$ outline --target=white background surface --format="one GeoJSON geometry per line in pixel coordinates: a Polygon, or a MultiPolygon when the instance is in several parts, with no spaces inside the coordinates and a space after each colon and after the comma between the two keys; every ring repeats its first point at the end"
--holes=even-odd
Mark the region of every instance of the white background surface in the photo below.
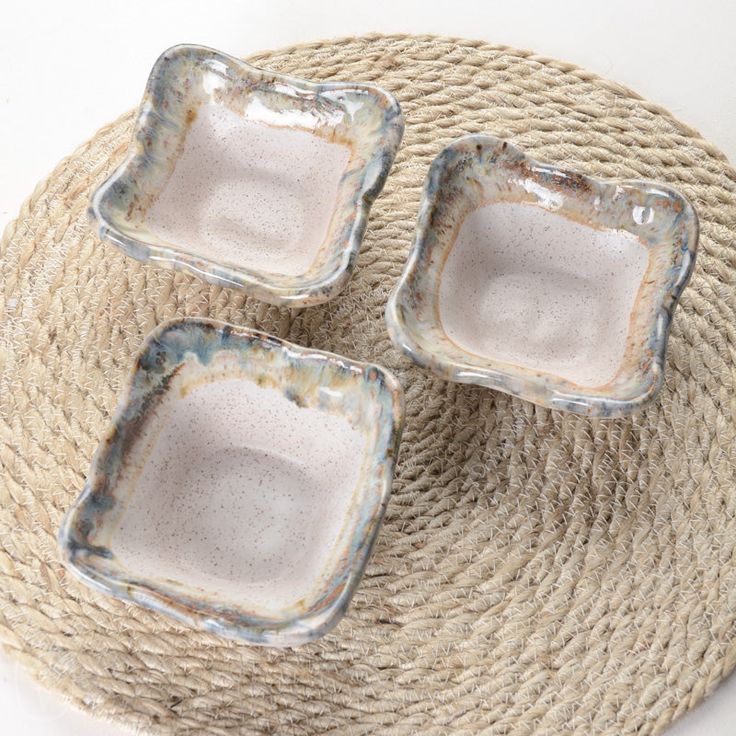
{"type": "MultiPolygon", "coordinates": [[[[480,0],[437,2],[430,0],[336,0],[299,2],[284,0],[227,1],[207,0],[93,2],[80,0],[6,2],[2,3],[3,42],[0,46],[0,228],[12,218],[38,181],[62,158],[102,126],[138,103],[151,65],[162,50],[179,42],[206,44],[236,55],[324,38],[372,32],[432,33],[473,38],[523,48],[571,62],[625,84],[696,128],[736,162],[736,50],[736,4],[731,0],[670,1],[618,0],[598,3],[582,0],[536,2],[480,0]]],[[[28,736],[111,735],[123,732],[75,711],[31,682],[18,666],[0,654],[0,733],[28,736]]],[[[729,736],[736,733],[736,677],[731,677],[709,701],[668,731],[668,736],[729,736]]]]}

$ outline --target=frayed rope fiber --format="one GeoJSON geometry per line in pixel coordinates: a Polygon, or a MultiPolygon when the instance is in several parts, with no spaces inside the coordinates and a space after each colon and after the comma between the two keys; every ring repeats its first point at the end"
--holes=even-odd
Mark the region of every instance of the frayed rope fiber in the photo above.
{"type": "Polygon", "coordinates": [[[325,305],[300,311],[274,308],[185,274],[138,263],[95,236],[85,214],[91,192],[122,159],[131,135],[131,112],[103,129],[61,164],[31,195],[0,244],[0,642],[44,683],[95,714],[153,734],[507,734],[653,734],[700,701],[736,665],[736,277],[736,174],[719,151],[665,111],[624,88],[573,66],[504,47],[437,37],[370,36],[300,46],[252,56],[255,65],[316,80],[360,80],[379,83],[398,97],[406,118],[406,136],[386,186],[374,207],[354,277],[343,294],[325,305]],[[61,567],[55,539],[61,517],[82,488],[91,457],[144,335],[163,320],[185,315],[211,317],[264,330],[304,344],[383,364],[399,376],[406,390],[407,422],[391,502],[373,557],[347,616],[328,637],[296,650],[261,649],[218,638],[94,592],[70,577],[61,567]],[[662,180],[682,191],[698,209],[702,231],[696,272],[675,316],[662,396],[639,416],[602,422],[546,410],[492,391],[446,383],[412,365],[391,346],[383,321],[384,305],[408,255],[425,173],[431,160],[452,138],[482,131],[505,137],[535,157],[599,176],[662,180]]]}

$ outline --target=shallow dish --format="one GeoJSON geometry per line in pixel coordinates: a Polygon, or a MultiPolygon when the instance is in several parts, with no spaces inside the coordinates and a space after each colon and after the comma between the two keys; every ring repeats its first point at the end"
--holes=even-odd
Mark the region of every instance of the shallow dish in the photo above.
{"type": "Polygon", "coordinates": [[[206,47],[181,45],[166,51],[153,66],[134,128],[132,144],[124,162],[93,195],[90,211],[101,235],[137,259],[188,270],[216,284],[241,288],[263,301],[297,307],[318,304],[336,295],[349,280],[365,229],[371,204],[382,188],[404,131],[400,106],[390,94],[372,85],[340,82],[319,84],[262,70],[206,47]]]}
{"type": "Polygon", "coordinates": [[[697,213],[683,196],[664,185],[642,181],[600,180],[538,162],[506,142],[490,136],[472,135],[453,141],[433,162],[426,182],[414,242],[406,267],[387,307],[387,323],[393,342],[421,365],[449,380],[491,387],[547,407],[596,416],[619,416],[638,410],[654,397],[662,385],[665,352],[673,310],[693,268],[698,236],[697,213]]]}
{"type": "Polygon", "coordinates": [[[64,562],[80,579],[110,594],[158,610],[211,631],[260,644],[291,647],[316,638],[330,630],[342,616],[361,577],[388,500],[403,418],[402,390],[396,380],[382,368],[294,345],[256,331],[200,320],[182,320],[162,325],[147,338],[107,436],[96,451],[84,490],[66,516],[59,537],[64,562]]]}

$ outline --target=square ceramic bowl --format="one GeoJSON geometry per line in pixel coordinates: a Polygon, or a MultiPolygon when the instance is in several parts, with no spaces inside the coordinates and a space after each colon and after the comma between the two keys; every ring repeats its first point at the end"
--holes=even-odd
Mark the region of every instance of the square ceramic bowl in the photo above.
{"type": "Polygon", "coordinates": [[[604,417],[623,416],[641,408],[654,397],[662,385],[666,346],[673,312],[693,268],[698,236],[696,212],[685,198],[667,186],[641,181],[605,181],[537,162],[506,142],[490,136],[474,135],[455,140],[434,160],[427,178],[414,243],[402,276],[389,301],[386,321],[394,343],[417,362],[449,380],[487,386],[551,408],[604,417]]]}
{"type": "Polygon", "coordinates": [[[294,646],[316,638],[330,630],[341,618],[362,575],[388,501],[403,418],[402,391],[397,381],[381,368],[289,343],[252,330],[201,320],[183,320],[162,325],[147,338],[111,426],[94,457],[84,490],[66,516],[59,537],[64,562],[81,580],[116,597],[160,611],[213,632],[265,645],[294,646]]]}
{"type": "Polygon", "coordinates": [[[322,303],[337,294],[349,280],[365,230],[369,211],[385,181],[404,131],[400,106],[390,94],[372,85],[343,82],[318,84],[265,71],[209,48],[181,45],[166,51],[153,66],[135,125],[132,143],[125,161],[93,195],[89,214],[97,223],[100,235],[137,259],[188,270],[216,284],[240,288],[266,302],[297,307],[322,303]]]}

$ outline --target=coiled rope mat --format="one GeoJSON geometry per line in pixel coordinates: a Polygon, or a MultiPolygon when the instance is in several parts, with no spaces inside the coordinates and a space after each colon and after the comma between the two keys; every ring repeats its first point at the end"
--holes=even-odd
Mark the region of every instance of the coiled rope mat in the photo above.
{"type": "Polygon", "coordinates": [[[251,58],[258,65],[310,78],[376,81],[397,95],[407,118],[406,137],[384,192],[375,205],[355,276],[342,296],[323,306],[295,312],[273,308],[186,275],[140,264],[95,237],[84,214],[91,191],[121,159],[131,136],[131,113],[106,127],[65,161],[36,189],[2,240],[0,432],[0,639],[44,684],[61,691],[78,705],[152,733],[397,734],[651,734],[700,701],[736,664],[736,461],[735,372],[736,174],[716,149],[668,114],[625,89],[565,63],[497,46],[442,38],[373,36],[296,47],[251,58]],[[257,327],[309,345],[381,363],[398,373],[406,389],[408,417],[393,494],[379,542],[347,618],[325,639],[291,652],[256,648],[214,637],[90,591],[64,573],[54,539],[62,515],[82,487],[88,464],[143,336],[159,322],[179,315],[201,315],[257,327]],[[669,182],[691,199],[701,215],[702,237],[696,273],[675,319],[662,398],[638,417],[607,422],[555,413],[494,392],[443,382],[412,366],[391,347],[382,319],[385,301],[405,262],[428,162],[455,136],[483,131],[508,138],[537,157],[603,176],[652,178],[669,182]]]}

